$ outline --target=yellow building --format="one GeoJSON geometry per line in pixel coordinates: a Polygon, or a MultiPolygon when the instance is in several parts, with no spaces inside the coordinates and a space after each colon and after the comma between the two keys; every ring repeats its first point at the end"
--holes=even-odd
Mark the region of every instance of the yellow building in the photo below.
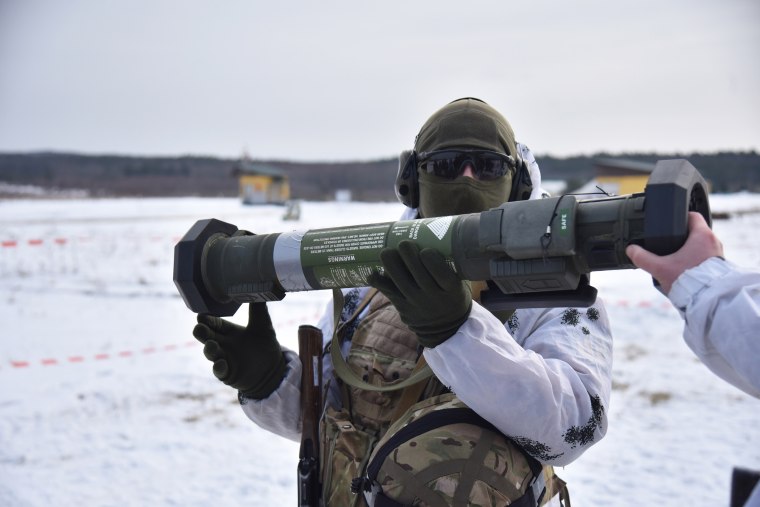
{"type": "Polygon", "coordinates": [[[655,164],[629,160],[604,158],[595,160],[595,180],[598,185],[610,194],[621,195],[643,192],[650,175],[654,168],[655,164]]]}
{"type": "Polygon", "coordinates": [[[233,176],[237,177],[239,182],[239,194],[244,204],[283,204],[290,199],[290,193],[289,180],[282,170],[270,165],[255,163],[243,158],[233,166],[233,176]]]}

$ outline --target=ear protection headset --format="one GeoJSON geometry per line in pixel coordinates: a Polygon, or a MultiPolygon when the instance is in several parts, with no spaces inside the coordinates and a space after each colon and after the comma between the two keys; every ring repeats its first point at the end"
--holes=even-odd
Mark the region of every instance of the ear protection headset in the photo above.
{"type": "MultiPolygon", "coordinates": [[[[417,154],[415,150],[404,150],[399,157],[399,166],[395,184],[395,190],[398,200],[409,208],[417,208],[419,204],[419,191],[417,154]]],[[[533,187],[528,168],[524,160],[518,154],[516,158],[517,162],[515,171],[512,180],[512,185],[508,201],[515,201],[526,200],[530,197],[533,187]]]]}

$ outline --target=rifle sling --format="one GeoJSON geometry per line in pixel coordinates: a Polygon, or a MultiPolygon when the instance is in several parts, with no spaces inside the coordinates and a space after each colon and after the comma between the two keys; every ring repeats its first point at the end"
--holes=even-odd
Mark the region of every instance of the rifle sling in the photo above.
{"type": "Polygon", "coordinates": [[[344,323],[339,326],[340,318],[344,304],[343,292],[339,289],[333,289],[334,313],[334,331],[330,346],[330,353],[335,373],[347,384],[356,388],[376,392],[387,392],[396,391],[421,382],[429,378],[434,373],[426,363],[419,369],[415,368],[411,376],[404,380],[380,386],[372,385],[365,381],[349,367],[341,351],[342,340],[339,330],[357,317],[378,291],[372,288],[352,316],[344,323]]]}

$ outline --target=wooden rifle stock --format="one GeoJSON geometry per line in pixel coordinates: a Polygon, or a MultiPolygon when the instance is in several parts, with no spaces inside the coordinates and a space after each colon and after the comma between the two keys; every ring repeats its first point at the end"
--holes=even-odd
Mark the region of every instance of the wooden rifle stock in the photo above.
{"type": "Polygon", "coordinates": [[[322,409],[322,352],[323,346],[321,329],[308,325],[301,325],[298,330],[299,355],[302,365],[301,394],[302,432],[298,469],[298,505],[302,507],[315,507],[319,505],[321,493],[320,482],[319,457],[320,442],[319,437],[319,425],[322,409]]]}

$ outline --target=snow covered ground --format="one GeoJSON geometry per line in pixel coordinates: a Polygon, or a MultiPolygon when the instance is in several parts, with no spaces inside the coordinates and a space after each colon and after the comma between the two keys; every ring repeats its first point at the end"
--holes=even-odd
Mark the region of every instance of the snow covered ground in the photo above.
{"type": "MultiPolygon", "coordinates": [[[[81,199],[0,201],[0,488],[0,506],[294,505],[297,444],[269,435],[249,422],[237,405],[235,392],[216,381],[191,332],[195,316],[185,307],[172,282],[173,245],[197,219],[215,217],[259,233],[397,220],[401,210],[397,204],[303,203],[300,222],[284,222],[282,206],[244,207],[235,199],[81,199]]],[[[682,343],[680,318],[641,271],[596,273],[591,277],[607,304],[615,335],[614,387],[608,436],[577,461],[557,473],[568,481],[575,506],[690,505],[728,505],[731,470],[735,466],[760,469],[760,403],[713,376],[682,343]]],[[[329,292],[294,293],[269,307],[282,343],[295,349],[297,325],[315,322],[329,298],[329,292]]],[[[724,243],[728,259],[760,270],[760,214],[754,212],[714,223],[724,243]]],[[[760,194],[712,195],[713,210],[760,210],[760,194]]],[[[242,323],[243,310],[233,319],[242,323]]]]}

